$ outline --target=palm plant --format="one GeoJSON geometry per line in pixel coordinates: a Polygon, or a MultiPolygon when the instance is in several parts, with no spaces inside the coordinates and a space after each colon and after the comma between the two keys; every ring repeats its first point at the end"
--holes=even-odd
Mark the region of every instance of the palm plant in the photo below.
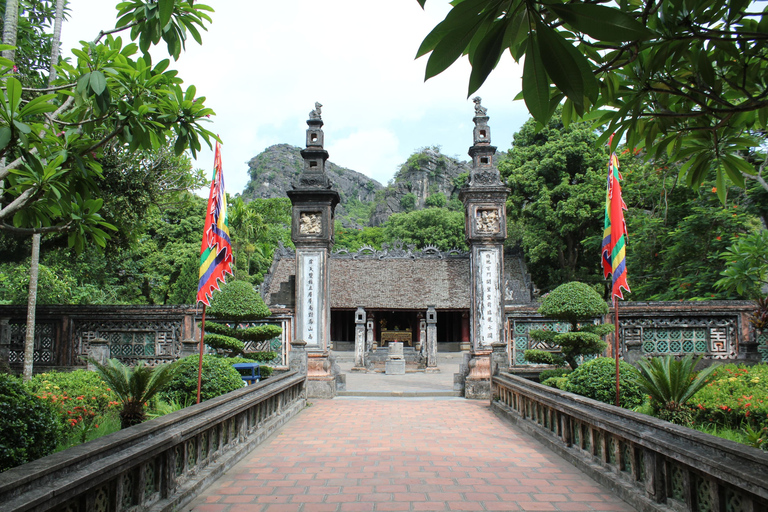
{"type": "Polygon", "coordinates": [[[686,403],[693,395],[707,384],[707,379],[717,369],[714,365],[697,372],[694,369],[701,357],[694,360],[692,355],[688,355],[679,360],[670,354],[664,357],[639,360],[638,365],[639,373],[634,377],[637,384],[643,392],[649,395],[652,408],[656,417],[679,424],[689,424],[691,420],[690,412],[684,407],[686,403]]]}
{"type": "Polygon", "coordinates": [[[116,395],[122,406],[120,413],[121,428],[125,428],[139,424],[146,420],[145,404],[151,400],[169,381],[172,364],[167,364],[152,368],[145,366],[141,363],[132,368],[123,364],[116,359],[109,359],[104,366],[91,358],[90,362],[95,365],[100,375],[116,395]]]}

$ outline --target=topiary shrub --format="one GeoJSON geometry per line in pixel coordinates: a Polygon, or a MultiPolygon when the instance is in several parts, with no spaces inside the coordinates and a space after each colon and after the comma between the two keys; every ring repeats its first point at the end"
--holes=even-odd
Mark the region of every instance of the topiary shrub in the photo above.
{"type": "Polygon", "coordinates": [[[599,324],[585,323],[608,313],[608,305],[597,292],[586,284],[578,282],[569,282],[558,287],[545,297],[538,311],[546,318],[569,322],[571,331],[563,333],[547,330],[535,330],[528,332],[531,339],[557,345],[561,348],[560,354],[537,350],[525,350],[525,357],[529,362],[561,366],[568,364],[574,371],[578,366],[578,358],[602,353],[608,345],[601,338],[613,330],[613,324],[599,324]]]}
{"type": "Polygon", "coordinates": [[[549,369],[541,371],[539,375],[539,381],[543,383],[546,379],[562,377],[566,376],[572,372],[572,370],[568,368],[557,368],[555,369],[549,369]]]}
{"type": "MultiPolygon", "coordinates": [[[[232,361],[227,358],[205,355],[203,359],[201,390],[201,402],[243,387],[243,381],[238,371],[232,367],[232,361]]],[[[197,397],[198,369],[199,355],[192,355],[181,359],[176,362],[170,372],[170,379],[160,394],[163,399],[180,403],[195,404],[197,397]]]]}
{"type": "MultiPolygon", "coordinates": [[[[244,281],[233,281],[222,286],[219,292],[214,294],[207,312],[212,316],[235,324],[240,321],[264,318],[271,314],[261,297],[250,284],[244,281]]],[[[282,329],[278,326],[272,325],[260,325],[241,329],[236,325],[232,326],[225,323],[212,321],[205,324],[205,344],[215,349],[221,354],[231,357],[241,356],[250,358],[253,353],[244,354],[245,342],[252,342],[256,343],[274,338],[282,333],[282,329]]]]}
{"type": "MultiPolygon", "coordinates": [[[[567,376],[567,385],[562,389],[612,405],[615,404],[615,361],[611,358],[600,357],[583,364],[567,376]]],[[[619,366],[620,376],[620,406],[629,409],[640,406],[644,401],[645,395],[635,381],[637,370],[629,364],[621,361],[619,366]]]]}
{"type": "Polygon", "coordinates": [[[18,378],[0,373],[0,472],[45,456],[53,452],[65,436],[64,430],[57,411],[46,402],[30,394],[18,378]]]}
{"type": "Polygon", "coordinates": [[[563,376],[559,377],[551,377],[541,382],[542,384],[547,386],[552,387],[563,390],[565,390],[567,383],[567,377],[563,376]]]}

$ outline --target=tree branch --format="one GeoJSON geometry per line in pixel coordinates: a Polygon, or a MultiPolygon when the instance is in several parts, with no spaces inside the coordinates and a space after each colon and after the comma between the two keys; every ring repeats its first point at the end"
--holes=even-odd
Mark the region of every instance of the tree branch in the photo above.
{"type": "Polygon", "coordinates": [[[6,223],[0,223],[0,229],[14,234],[29,235],[36,234],[59,233],[70,230],[73,226],[73,222],[69,220],[66,224],[58,226],[52,226],[36,228],[19,228],[6,223]]]}
{"type": "Polygon", "coordinates": [[[6,219],[16,213],[17,211],[26,206],[28,200],[34,197],[38,191],[34,188],[28,188],[9,204],[0,210],[0,220],[6,219]]]}

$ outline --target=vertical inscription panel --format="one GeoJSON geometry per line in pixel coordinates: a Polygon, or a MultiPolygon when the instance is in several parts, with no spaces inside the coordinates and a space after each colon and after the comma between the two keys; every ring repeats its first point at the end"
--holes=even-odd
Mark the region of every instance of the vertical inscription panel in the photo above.
{"type": "Polygon", "coordinates": [[[322,292],[322,260],[323,254],[319,252],[305,252],[301,251],[297,253],[298,267],[300,274],[298,281],[299,291],[298,303],[300,307],[299,316],[299,323],[297,331],[299,338],[305,340],[308,347],[321,345],[323,324],[322,325],[324,303],[322,292]]]}
{"type": "Polygon", "coordinates": [[[482,250],[478,251],[479,281],[476,285],[477,294],[476,298],[478,306],[478,339],[480,348],[490,348],[491,344],[500,341],[501,300],[500,289],[500,263],[498,250],[482,250]]]}

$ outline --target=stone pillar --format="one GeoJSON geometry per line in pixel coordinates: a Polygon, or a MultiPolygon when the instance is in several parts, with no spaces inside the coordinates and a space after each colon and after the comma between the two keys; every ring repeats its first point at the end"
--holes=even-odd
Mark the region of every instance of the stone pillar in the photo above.
{"type": "Polygon", "coordinates": [[[195,354],[199,354],[199,340],[191,339],[185,339],[180,343],[182,344],[180,356],[181,358],[189,356],[195,354]]]}
{"type": "Polygon", "coordinates": [[[493,343],[506,342],[506,333],[504,327],[504,295],[503,291],[504,265],[503,243],[506,238],[506,200],[510,192],[501,181],[500,174],[493,161],[496,149],[491,143],[487,111],[480,103],[480,98],[476,96],[473,137],[474,143],[468,151],[472,159],[472,167],[467,185],[461,189],[459,196],[465,207],[466,238],[470,248],[471,285],[470,298],[470,351],[469,372],[465,384],[465,398],[490,399],[490,357],[493,343]]]}
{"type": "Polygon", "coordinates": [[[11,335],[9,322],[10,318],[6,317],[0,319],[0,368],[8,370],[10,363],[10,345],[11,335]]]}
{"type": "Polygon", "coordinates": [[[470,330],[469,313],[463,312],[461,316],[461,335],[460,350],[463,352],[470,352],[471,347],[470,336],[470,330]]]}
{"type": "Polygon", "coordinates": [[[419,314],[419,352],[421,356],[425,357],[427,343],[427,325],[426,320],[420,312],[419,314]]]}
{"type": "Polygon", "coordinates": [[[103,365],[107,363],[110,353],[109,342],[105,339],[100,337],[90,340],[88,354],[89,360],[87,360],[87,371],[96,371],[96,366],[90,361],[93,360],[103,365]]]}
{"type": "Polygon", "coordinates": [[[364,307],[358,307],[355,314],[355,347],[354,366],[351,371],[365,371],[366,347],[365,327],[366,321],[366,313],[364,307]]]}
{"type": "Polygon", "coordinates": [[[368,318],[366,325],[366,350],[369,351],[374,350],[376,347],[375,335],[374,326],[374,316],[372,313],[368,318]]]}
{"type": "Polygon", "coordinates": [[[307,122],[306,147],[301,153],[304,160],[304,168],[292,190],[288,190],[287,194],[292,204],[292,217],[291,236],[296,249],[295,338],[306,342],[308,361],[308,397],[332,398],[336,396],[336,374],[338,366],[332,363],[330,349],[330,300],[328,260],[334,237],[334,213],[340,195],[333,189],[325,171],[325,164],[329,155],[323,147],[324,136],[322,131],[321,104],[315,103],[315,110],[311,111],[307,122]]]}
{"type": "Polygon", "coordinates": [[[439,372],[437,365],[437,314],[434,306],[430,306],[427,310],[426,321],[427,325],[426,342],[426,356],[427,362],[425,371],[429,373],[439,372]]]}

